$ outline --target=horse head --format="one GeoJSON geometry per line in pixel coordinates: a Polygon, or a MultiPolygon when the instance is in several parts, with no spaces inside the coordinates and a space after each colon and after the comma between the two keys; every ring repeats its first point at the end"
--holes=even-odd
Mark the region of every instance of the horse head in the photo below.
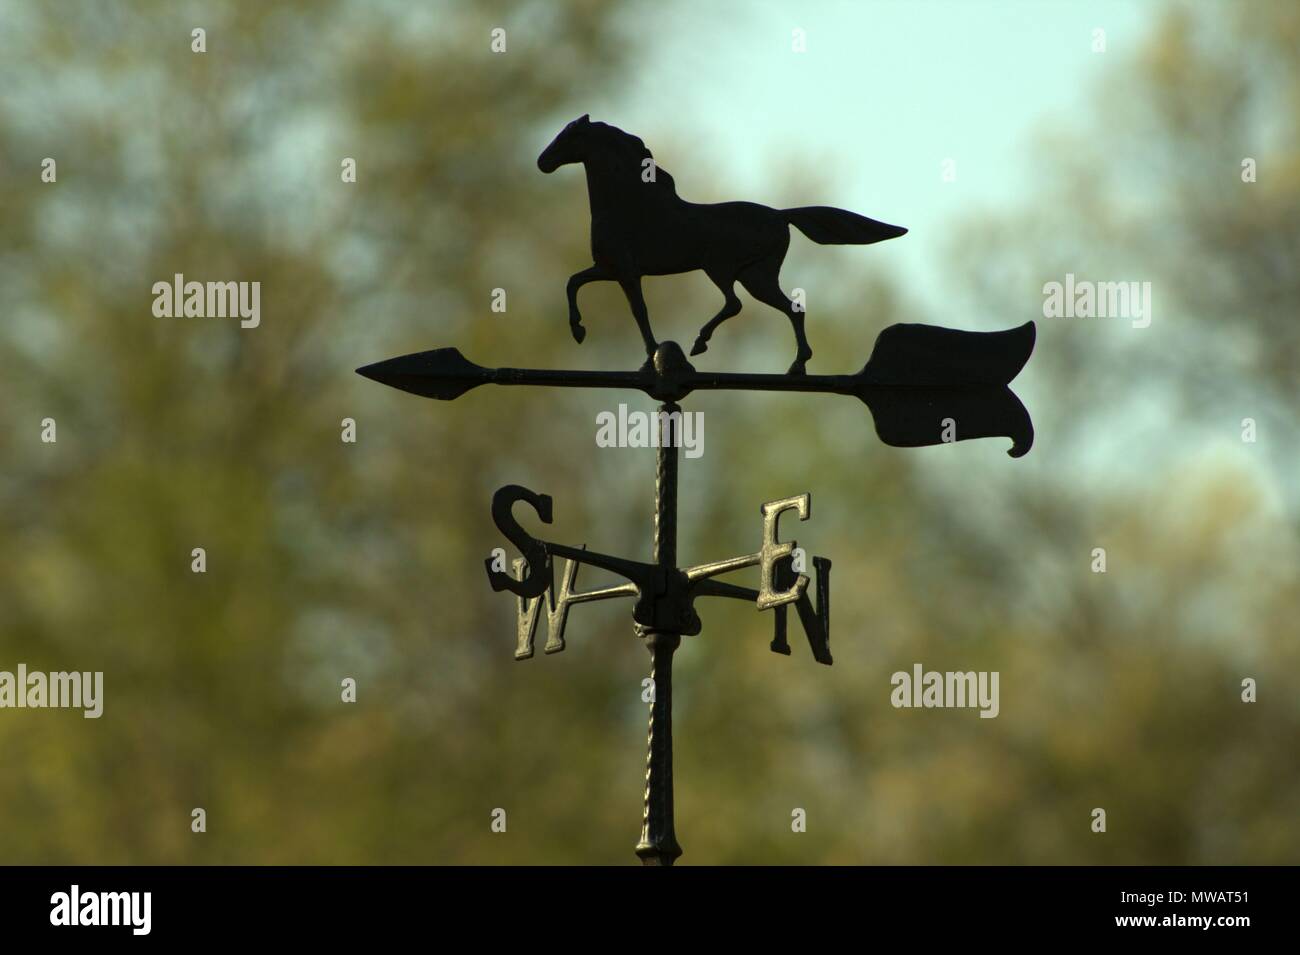
{"type": "MultiPolygon", "coordinates": [[[[578,163],[586,165],[589,173],[595,169],[601,174],[633,172],[639,176],[653,159],[651,152],[640,138],[604,122],[592,122],[586,114],[564,127],[538,158],[538,168],[545,173],[551,173],[563,165],[578,163]]],[[[675,186],[671,177],[664,170],[656,169],[656,179],[648,180],[675,194],[675,186]]]]}
{"type": "Polygon", "coordinates": [[[544,173],[551,173],[561,166],[573,163],[584,162],[587,157],[592,137],[592,124],[587,113],[583,116],[567,124],[539,156],[537,162],[538,168],[544,173]]]}

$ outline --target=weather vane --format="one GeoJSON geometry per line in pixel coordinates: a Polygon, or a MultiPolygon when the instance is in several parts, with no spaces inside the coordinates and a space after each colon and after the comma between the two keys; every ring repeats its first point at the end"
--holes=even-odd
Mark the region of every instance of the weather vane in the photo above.
{"type": "Polygon", "coordinates": [[[998,435],[1012,439],[1011,457],[1025,455],[1034,441],[1030,415],[1008,386],[1029,359],[1036,338],[1033,322],[1009,330],[981,333],[917,324],[896,324],[881,331],[866,366],[854,374],[808,375],[805,366],[812,353],[803,328],[803,313],[780,289],[778,276],[792,225],[818,243],[867,244],[902,235],[906,230],[829,206],[778,210],[747,202],[696,204],[677,198],[672,178],[653,159],[639,138],[584,116],[567,125],[537,160],[543,173],[574,162],[586,166],[592,215],[591,241],[594,265],[568,279],[569,329],[580,344],[585,336],[575,296],[584,283],[600,280],[618,281],[626,295],[649,357],[637,371],[577,371],[481,367],[449,347],[398,357],[357,369],[366,378],[421,396],[449,401],[482,384],[635,389],[659,402],[652,554],[649,562],[618,557],[533,537],[516,521],[512,507],[522,500],[548,525],[552,520],[552,498],[515,484],[494,493],[490,506],[495,524],[521,554],[508,571],[490,557],[486,562],[490,587],[516,595],[517,659],[532,658],[540,610],[546,608],[546,654],[562,651],[569,610],[578,603],[632,597],[634,630],[652,656],[646,785],[641,836],[635,851],[645,864],[671,865],[682,852],[674,831],[672,755],[672,658],[682,639],[702,631],[694,603],[703,596],[744,600],[773,613],[772,651],[789,655],[787,611],[793,605],[817,663],[831,664],[829,621],[829,559],[814,557],[815,585],[796,563],[796,541],[779,539],[779,518],[791,511],[803,522],[812,515],[809,493],[762,504],[758,550],[745,555],[687,567],[677,567],[678,454],[682,400],[698,389],[831,393],[858,397],[870,410],[878,437],[889,446],[916,447],[998,435]],[[726,296],[723,308],[701,328],[691,354],[703,353],[716,326],[742,309],[733,287],[737,280],[753,297],[785,313],[793,326],[798,351],[788,374],[713,373],[695,371],[677,342],[655,342],[640,285],[642,276],[674,274],[702,269],[726,296]],[[627,582],[587,592],[575,590],[578,568],[584,564],[610,571],[627,582]],[[759,569],[757,589],[717,579],[752,566],[759,569]]]}

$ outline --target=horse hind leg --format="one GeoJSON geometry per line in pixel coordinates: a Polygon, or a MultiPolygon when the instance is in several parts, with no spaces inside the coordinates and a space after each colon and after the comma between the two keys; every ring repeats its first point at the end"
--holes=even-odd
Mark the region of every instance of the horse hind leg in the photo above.
{"type": "Polygon", "coordinates": [[[782,291],[779,282],[780,261],[764,260],[740,273],[739,281],[754,298],[786,314],[791,323],[797,343],[797,352],[795,360],[787,371],[789,375],[802,375],[806,373],[806,362],[814,355],[806,337],[804,326],[804,315],[782,291]]]}
{"type": "Polygon", "coordinates": [[[743,306],[734,289],[735,278],[718,272],[705,270],[708,276],[725,296],[725,301],[721,310],[701,328],[690,352],[692,356],[705,352],[712,334],[721,323],[740,312],[743,306]]]}

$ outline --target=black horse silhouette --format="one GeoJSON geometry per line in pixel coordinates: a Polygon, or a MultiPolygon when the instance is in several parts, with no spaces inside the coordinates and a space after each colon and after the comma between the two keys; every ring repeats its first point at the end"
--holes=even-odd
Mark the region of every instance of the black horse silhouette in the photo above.
{"type": "Polygon", "coordinates": [[[737,280],[754,298],[784,313],[792,323],[798,351],[788,373],[802,375],[812,354],[804,329],[804,312],[781,291],[778,275],[789,245],[789,224],[819,244],[869,244],[903,235],[908,230],[840,209],[818,206],[778,210],[751,202],[691,203],[678,197],[672,175],[657,166],[642,140],[607,123],[593,122],[585,115],[567,125],[537,159],[539,169],[546,174],[569,163],[582,163],[586,170],[591,211],[592,266],[571,276],[567,285],[570,330],[578,343],[586,337],[577,303],[577,291],[590,281],[617,280],[625,293],[642,336],[650,365],[656,348],[641,287],[641,277],[703,270],[726,297],[722,309],[701,328],[690,354],[704,353],[714,329],[743,308],[733,288],[737,280]]]}

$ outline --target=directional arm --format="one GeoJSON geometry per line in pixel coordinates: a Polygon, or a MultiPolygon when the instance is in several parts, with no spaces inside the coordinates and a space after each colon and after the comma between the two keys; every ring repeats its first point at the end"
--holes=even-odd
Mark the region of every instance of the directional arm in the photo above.
{"type": "Polygon", "coordinates": [[[1026,454],[1033,442],[1033,426],[1027,411],[1008,386],[1029,358],[1036,340],[1032,321],[1012,330],[982,333],[916,324],[892,325],[881,332],[868,362],[854,375],[795,375],[696,371],[675,342],[662,342],[651,367],[635,371],[589,371],[483,367],[468,360],[455,348],[444,348],[398,357],[356,369],[363,376],[413,394],[450,401],[483,384],[636,389],[659,401],[675,402],[694,391],[725,390],[824,393],[856,396],[867,405],[875,420],[877,435],[888,445],[907,447],[933,445],[981,437],[1004,436],[1013,438],[1012,457],[1026,454]]]}

